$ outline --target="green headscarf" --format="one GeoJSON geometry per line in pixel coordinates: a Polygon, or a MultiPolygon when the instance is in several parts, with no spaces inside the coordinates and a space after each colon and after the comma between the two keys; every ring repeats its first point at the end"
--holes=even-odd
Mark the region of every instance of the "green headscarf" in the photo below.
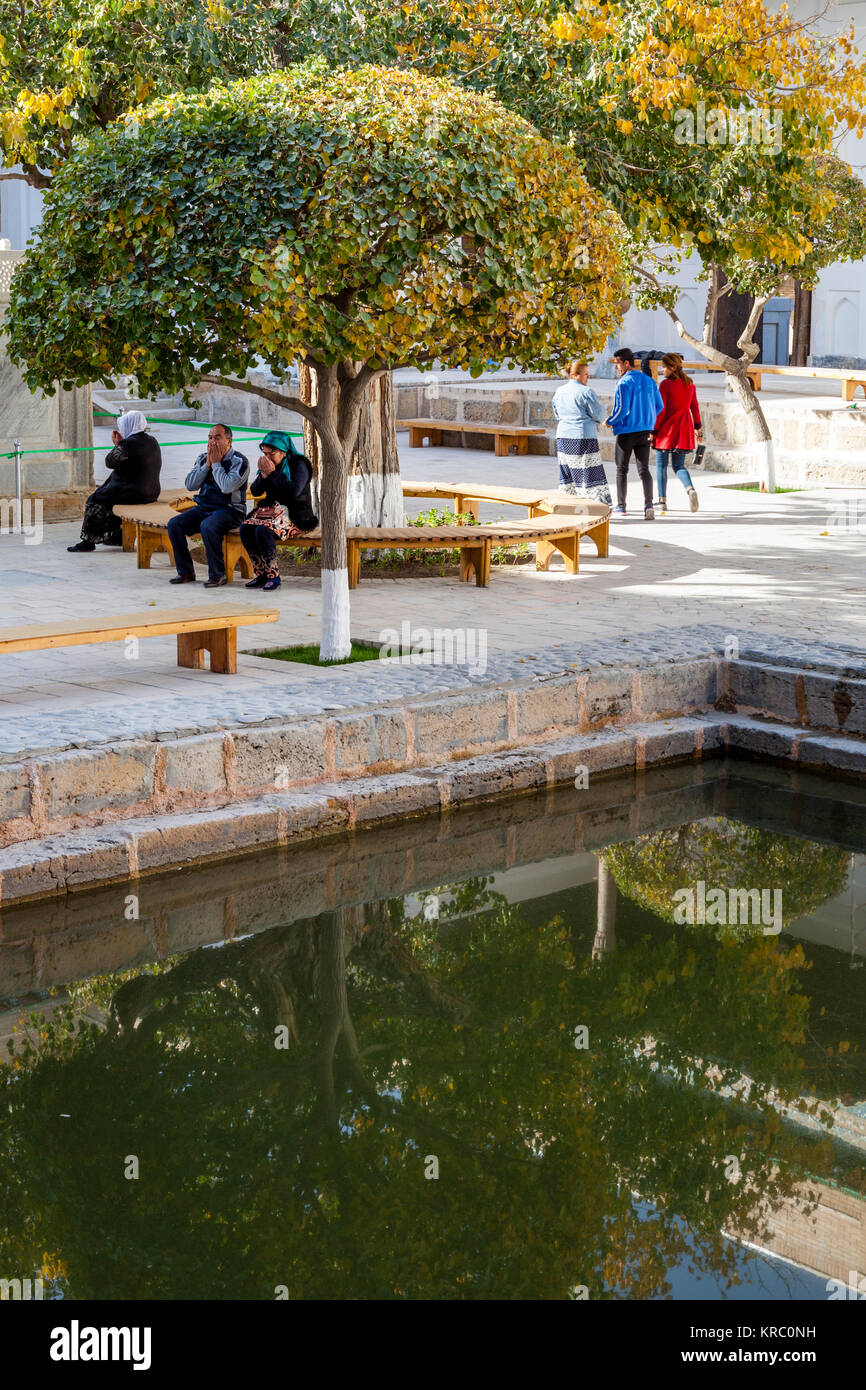
{"type": "Polygon", "coordinates": [[[260,447],[269,446],[279,450],[287,455],[299,453],[288,433],[283,431],[269,431],[261,442],[260,447]]]}

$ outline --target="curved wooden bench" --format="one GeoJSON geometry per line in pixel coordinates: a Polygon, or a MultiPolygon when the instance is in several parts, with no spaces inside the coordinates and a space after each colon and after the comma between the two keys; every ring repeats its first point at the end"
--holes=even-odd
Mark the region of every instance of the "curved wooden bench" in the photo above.
{"type": "MultiPolygon", "coordinates": [[[[483,526],[459,526],[380,528],[351,527],[346,530],[349,588],[356,588],[359,582],[361,551],[372,549],[424,549],[437,550],[460,549],[460,579],[465,582],[474,577],[477,586],[488,586],[490,577],[490,559],[493,546],[536,543],[536,569],[547,570],[554,551],[563,554],[567,573],[575,575],[579,570],[579,541],[581,536],[599,528],[598,518],[569,516],[549,521],[529,520],[483,526]]],[[[321,546],[321,532],[317,530],[278,542],[280,546],[317,547],[321,546]]]]}
{"type": "Polygon", "coordinates": [[[527,519],[535,519],[549,515],[591,517],[597,518],[597,524],[584,532],[595,542],[599,557],[605,558],[609,552],[609,523],[611,508],[608,504],[559,491],[468,483],[453,484],[403,480],[402,487],[404,497],[427,497],[453,500],[456,512],[472,515],[477,523],[480,501],[486,501],[527,507],[527,519]]]}
{"type": "MultiPolygon", "coordinates": [[[[167,529],[169,521],[178,514],[178,508],[160,501],[152,504],[118,504],[112,510],[121,520],[124,528],[130,528],[133,536],[133,543],[126,545],[126,529],[124,529],[124,550],[137,548],[137,565],[139,569],[149,569],[152,556],[159,552],[167,552],[173,564],[174,559],[167,529]]],[[[223,556],[227,578],[231,583],[235,567],[240,566],[242,576],[247,580],[253,577],[252,561],[244,549],[238,531],[229,532],[223,539],[223,556]]],[[[189,494],[180,490],[177,500],[183,501],[189,494]]]]}

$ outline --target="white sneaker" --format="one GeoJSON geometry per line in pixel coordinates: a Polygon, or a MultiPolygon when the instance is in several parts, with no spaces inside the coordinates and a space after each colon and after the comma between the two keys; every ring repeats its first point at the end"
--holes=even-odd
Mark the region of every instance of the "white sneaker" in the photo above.
{"type": "Polygon", "coordinates": [[[689,501],[690,509],[692,513],[696,512],[699,508],[699,500],[696,491],[693,486],[687,489],[687,494],[689,501]]]}
{"type": "Polygon", "coordinates": [[[654,510],[652,506],[645,508],[645,520],[655,520],[655,515],[654,510]]]}

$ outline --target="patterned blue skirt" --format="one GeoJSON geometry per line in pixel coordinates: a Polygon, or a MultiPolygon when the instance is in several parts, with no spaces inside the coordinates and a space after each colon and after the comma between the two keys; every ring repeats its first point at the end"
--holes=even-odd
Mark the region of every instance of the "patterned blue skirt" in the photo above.
{"type": "Polygon", "coordinates": [[[612,505],[611,493],[599,452],[598,440],[581,438],[558,438],[556,442],[559,471],[559,490],[574,495],[583,496],[612,505]]]}

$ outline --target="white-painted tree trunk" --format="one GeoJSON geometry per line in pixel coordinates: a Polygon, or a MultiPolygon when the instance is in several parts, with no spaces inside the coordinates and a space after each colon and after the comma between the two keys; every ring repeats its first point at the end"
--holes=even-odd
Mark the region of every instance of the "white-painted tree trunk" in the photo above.
{"type": "Polygon", "coordinates": [[[775,448],[773,438],[766,440],[757,441],[755,446],[757,454],[757,464],[758,476],[764,490],[770,494],[776,491],[775,470],[775,448]]]}
{"type": "MultiPolygon", "coordinates": [[[[369,474],[355,473],[349,475],[347,486],[346,521],[347,526],[401,527],[405,524],[405,514],[401,480],[399,473],[373,473],[369,474]]],[[[319,478],[315,477],[311,486],[312,503],[315,511],[320,514],[320,491],[319,478]]]]}
{"type": "Polygon", "coordinates": [[[351,653],[349,589],[347,568],[333,570],[323,569],[321,573],[321,590],[322,612],[320,650],[320,661],[331,661],[347,659],[351,653]]]}

